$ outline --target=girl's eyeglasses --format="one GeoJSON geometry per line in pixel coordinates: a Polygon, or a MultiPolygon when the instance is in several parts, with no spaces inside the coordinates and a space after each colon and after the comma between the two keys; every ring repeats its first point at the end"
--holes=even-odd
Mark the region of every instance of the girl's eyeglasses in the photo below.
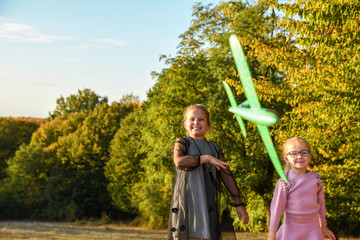
{"type": "Polygon", "coordinates": [[[308,150],[302,150],[300,151],[291,151],[286,154],[286,155],[290,155],[292,158],[296,158],[300,153],[301,157],[307,157],[310,153],[310,151],[308,150]]]}

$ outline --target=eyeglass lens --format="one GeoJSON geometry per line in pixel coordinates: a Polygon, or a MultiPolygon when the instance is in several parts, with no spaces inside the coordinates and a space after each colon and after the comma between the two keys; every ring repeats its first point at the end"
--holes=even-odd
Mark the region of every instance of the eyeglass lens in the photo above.
{"type": "Polygon", "coordinates": [[[287,154],[294,158],[298,156],[299,153],[302,157],[307,157],[309,155],[310,151],[308,150],[303,150],[299,151],[292,151],[287,154]]]}

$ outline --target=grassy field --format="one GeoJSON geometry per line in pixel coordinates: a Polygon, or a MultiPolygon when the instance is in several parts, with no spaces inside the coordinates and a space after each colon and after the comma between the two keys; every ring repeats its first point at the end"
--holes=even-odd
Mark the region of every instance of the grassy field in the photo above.
{"type": "MultiPolygon", "coordinates": [[[[75,223],[42,222],[12,221],[0,221],[0,239],[7,239],[11,240],[20,239],[28,239],[39,240],[43,239],[50,240],[109,240],[117,239],[127,240],[155,240],[166,239],[167,234],[167,230],[151,230],[133,227],[129,227],[113,224],[108,224],[104,225],[84,223],[83,224],[75,223]]],[[[237,233],[237,240],[266,240],[267,238],[265,233],[237,233]]],[[[360,239],[346,238],[340,238],[340,240],[358,240],[360,239]]]]}

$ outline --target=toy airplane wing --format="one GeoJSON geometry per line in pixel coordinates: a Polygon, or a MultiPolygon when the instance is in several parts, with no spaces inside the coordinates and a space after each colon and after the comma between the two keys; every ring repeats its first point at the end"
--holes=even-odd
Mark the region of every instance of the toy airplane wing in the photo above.
{"type": "Polygon", "coordinates": [[[234,113],[239,124],[244,137],[246,137],[246,131],[244,123],[242,119],[243,118],[256,124],[267,151],[274,166],[280,177],[284,179],[287,183],[288,180],[284,172],[274,146],[268,127],[278,122],[278,117],[277,115],[262,108],[256,92],[248,65],[242,48],[236,36],[232,35],[230,38],[230,46],[236,66],[240,76],[240,78],[247,100],[241,104],[237,105],[235,98],[230,88],[226,82],[223,82],[226,91],[231,105],[229,109],[230,112],[234,113]]]}

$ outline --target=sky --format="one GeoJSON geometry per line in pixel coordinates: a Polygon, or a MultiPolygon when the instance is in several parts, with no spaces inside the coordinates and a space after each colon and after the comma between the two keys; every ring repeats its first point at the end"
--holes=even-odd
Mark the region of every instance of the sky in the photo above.
{"type": "Polygon", "coordinates": [[[197,2],[204,4],[220,2],[215,0],[56,0],[0,0],[0,117],[27,117],[46,118],[56,107],[56,100],[62,96],[66,98],[72,94],[77,94],[79,90],[90,89],[102,97],[108,97],[109,102],[118,101],[126,94],[133,94],[142,100],[146,100],[146,93],[156,82],[151,76],[151,71],[160,72],[165,66],[164,62],[159,61],[160,55],[175,56],[180,42],[179,35],[185,32],[191,24],[193,6],[197,2]]]}

